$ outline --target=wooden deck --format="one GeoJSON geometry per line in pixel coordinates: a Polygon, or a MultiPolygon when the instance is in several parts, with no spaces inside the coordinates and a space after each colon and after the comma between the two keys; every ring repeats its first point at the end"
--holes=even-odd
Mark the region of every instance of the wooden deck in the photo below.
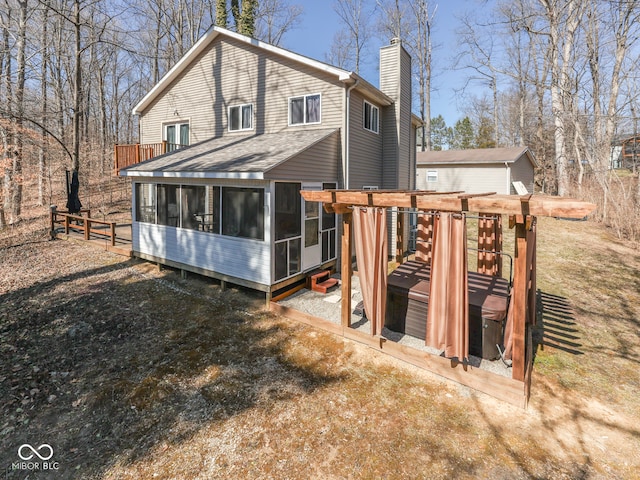
{"type": "Polygon", "coordinates": [[[110,222],[94,219],[88,217],[68,215],[62,212],[57,212],[51,216],[51,237],[72,240],[83,241],[95,246],[120,255],[132,257],[132,240],[131,223],[122,223],[110,222]],[[88,225],[88,231],[84,228],[88,225]]]}

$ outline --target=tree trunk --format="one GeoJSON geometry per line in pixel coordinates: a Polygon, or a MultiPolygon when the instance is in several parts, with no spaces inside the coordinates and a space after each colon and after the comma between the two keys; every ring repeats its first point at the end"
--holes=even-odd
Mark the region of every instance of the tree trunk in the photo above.
{"type": "Polygon", "coordinates": [[[569,195],[570,185],[567,154],[567,120],[566,115],[570,111],[568,98],[571,90],[571,82],[570,73],[573,65],[572,60],[576,31],[581,21],[582,7],[579,0],[567,0],[566,5],[565,21],[561,24],[561,8],[557,3],[550,0],[539,0],[545,9],[549,26],[549,38],[551,53],[551,84],[552,112],[554,119],[554,134],[557,188],[557,195],[562,196],[569,195]]]}
{"type": "MultiPolygon", "coordinates": [[[[2,149],[3,153],[0,157],[0,164],[2,175],[2,194],[0,199],[3,203],[0,207],[0,228],[7,227],[6,212],[11,212],[11,203],[13,184],[12,171],[10,157],[10,144],[12,143],[11,132],[0,126],[0,134],[2,137],[2,149]]],[[[4,56],[3,72],[5,85],[5,94],[4,103],[6,104],[7,116],[11,118],[12,112],[12,60],[10,52],[10,38],[9,25],[11,20],[12,10],[7,2],[3,18],[3,43],[2,48],[4,56]]]]}
{"type": "Polygon", "coordinates": [[[75,37],[75,60],[74,69],[75,67],[73,86],[74,109],[73,114],[73,141],[72,160],[71,171],[79,171],[80,163],[79,157],[80,155],[80,123],[82,115],[82,92],[81,47],[81,29],[80,0],[74,0],[74,22],[73,22],[75,37]]]}
{"type": "Polygon", "coordinates": [[[41,40],[42,56],[41,71],[41,99],[42,103],[41,114],[41,122],[43,127],[41,130],[41,144],[39,149],[38,168],[38,205],[44,205],[44,181],[47,159],[47,133],[45,127],[47,123],[48,93],[47,85],[49,57],[48,39],[48,24],[49,4],[49,0],[44,0],[43,3],[42,33],[41,40]]]}

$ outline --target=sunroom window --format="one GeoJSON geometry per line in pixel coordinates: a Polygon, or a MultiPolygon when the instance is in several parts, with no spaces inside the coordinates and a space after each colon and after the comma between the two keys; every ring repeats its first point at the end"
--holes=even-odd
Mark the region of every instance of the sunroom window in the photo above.
{"type": "Polygon", "coordinates": [[[260,188],[252,188],[222,187],[222,234],[230,236],[262,240],[264,239],[264,189],[260,188]]]}

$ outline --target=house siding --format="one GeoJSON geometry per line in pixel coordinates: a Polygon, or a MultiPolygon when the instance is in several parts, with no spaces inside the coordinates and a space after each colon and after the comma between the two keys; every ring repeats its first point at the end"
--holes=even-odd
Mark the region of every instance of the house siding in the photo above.
{"type": "MultiPolygon", "coordinates": [[[[406,189],[410,188],[415,173],[412,169],[413,161],[412,139],[411,108],[412,97],[411,90],[411,57],[403,47],[401,42],[398,41],[380,49],[380,90],[393,99],[394,103],[383,110],[381,116],[383,120],[383,160],[381,188],[388,189],[406,189]]],[[[395,246],[395,242],[397,230],[396,213],[389,212],[388,217],[388,244],[395,246]]],[[[393,248],[389,249],[390,256],[394,254],[393,248]]]]}
{"type": "Polygon", "coordinates": [[[422,190],[435,190],[440,192],[451,191],[463,191],[469,193],[476,193],[495,192],[499,194],[508,194],[507,187],[507,169],[503,164],[497,165],[493,164],[485,165],[471,165],[467,166],[461,165],[452,166],[450,165],[435,164],[427,166],[419,164],[417,175],[417,189],[422,190]],[[426,182],[427,172],[431,170],[438,171],[438,178],[437,182],[426,182]]]}
{"type": "Polygon", "coordinates": [[[399,79],[401,87],[401,92],[399,106],[398,118],[399,130],[399,151],[398,174],[398,182],[396,188],[403,189],[409,189],[413,182],[415,175],[415,169],[412,169],[412,162],[415,145],[415,136],[411,136],[413,130],[411,121],[412,107],[412,84],[411,59],[405,48],[400,48],[400,75],[399,79]]]}
{"type": "Polygon", "coordinates": [[[383,187],[394,189],[408,189],[411,184],[413,174],[410,160],[412,151],[411,124],[411,104],[412,100],[411,87],[411,58],[400,42],[381,48],[380,53],[380,89],[394,100],[394,104],[385,108],[382,114],[384,130],[383,135],[383,187]]]}
{"type": "MultiPolygon", "coordinates": [[[[134,254],[162,259],[166,261],[173,262],[264,285],[271,285],[271,242],[270,215],[264,215],[264,241],[234,237],[160,225],[132,221],[132,237],[134,254]]],[[[270,182],[247,181],[241,183],[220,181],[213,183],[195,179],[181,179],[177,181],[140,178],[139,182],[146,183],[214,185],[244,187],[265,187],[265,212],[270,212],[270,182]]]]}
{"type": "Polygon", "coordinates": [[[321,182],[333,181],[341,183],[341,155],[340,132],[336,131],[335,133],[304,151],[295,157],[272,169],[264,175],[267,178],[277,180],[289,180],[298,181],[321,182]]]}
{"type": "MultiPolygon", "coordinates": [[[[398,178],[397,165],[398,149],[398,134],[397,129],[395,104],[384,108],[381,112],[383,149],[382,151],[383,161],[382,176],[384,180],[381,188],[395,188],[398,178]]],[[[383,91],[394,99],[397,92],[395,88],[393,92],[389,91],[391,80],[389,77],[395,77],[397,74],[397,59],[391,55],[383,55],[383,50],[381,50],[380,67],[380,82],[381,88],[386,87],[383,91]]]]}
{"type": "Polygon", "coordinates": [[[534,169],[529,159],[524,155],[511,165],[510,194],[517,194],[513,186],[512,182],[519,181],[523,183],[527,189],[529,193],[534,193],[534,178],[535,174],[534,169]]]}
{"type": "Polygon", "coordinates": [[[181,120],[190,122],[191,144],[216,136],[227,135],[241,135],[277,132],[289,128],[342,128],[342,108],[344,96],[344,86],[334,76],[299,63],[291,59],[272,54],[232,38],[221,37],[214,40],[209,48],[198,57],[143,113],[140,120],[141,143],[153,143],[162,141],[162,125],[181,120]],[[321,124],[288,127],[288,101],[289,97],[321,93],[321,124]],[[253,129],[245,132],[229,132],[227,120],[228,106],[253,103],[253,129]]]}
{"type": "Polygon", "coordinates": [[[359,189],[365,186],[374,186],[383,187],[383,179],[382,175],[383,167],[382,157],[383,139],[385,124],[382,119],[383,109],[377,104],[368,99],[366,101],[379,108],[379,130],[377,134],[364,128],[364,97],[354,90],[350,95],[349,154],[349,183],[348,188],[359,189]]]}

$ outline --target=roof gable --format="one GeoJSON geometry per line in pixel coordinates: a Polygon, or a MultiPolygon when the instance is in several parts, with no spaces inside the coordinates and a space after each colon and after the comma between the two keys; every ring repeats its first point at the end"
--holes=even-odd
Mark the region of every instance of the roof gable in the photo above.
{"type": "Polygon", "coordinates": [[[199,55],[210,47],[216,38],[223,36],[231,38],[243,43],[251,45],[265,52],[289,59],[311,68],[334,76],[340,81],[353,86],[379,101],[383,105],[388,105],[392,103],[391,99],[378,89],[354,73],[264,42],[213,25],[139,102],[133,109],[132,114],[142,114],[164,90],[168,88],[176,78],[192,64],[199,55]]]}

